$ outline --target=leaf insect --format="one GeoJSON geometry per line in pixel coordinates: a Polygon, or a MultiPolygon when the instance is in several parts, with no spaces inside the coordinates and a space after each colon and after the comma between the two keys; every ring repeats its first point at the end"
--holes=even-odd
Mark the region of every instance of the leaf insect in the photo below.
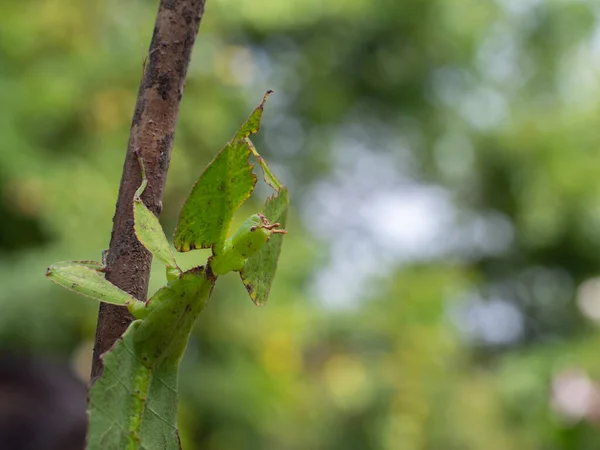
{"type": "Polygon", "coordinates": [[[138,155],[142,176],[142,182],[133,199],[134,226],[137,239],[165,266],[168,282],[147,301],[138,300],[103,277],[104,264],[91,261],[69,261],[53,264],[47,270],[47,277],[59,285],[102,302],[126,306],[135,319],[109,352],[102,355],[103,372],[90,389],[87,450],[172,450],[180,449],[177,427],[177,401],[178,371],[194,322],[207,303],[218,276],[233,271],[239,272],[253,302],[261,306],[267,301],[281,248],[289,201],[287,188],[281,185],[248,138],[258,131],[263,110],[269,91],[247,120],[207,167],[196,183],[182,208],[174,236],[174,245],[179,253],[201,248],[212,248],[212,253],[205,265],[182,272],[157,217],[145,206],[141,198],[147,184],[143,161],[138,155]],[[253,153],[262,169],[265,180],[276,192],[266,200],[263,212],[251,215],[231,236],[229,230],[234,214],[253,191],[257,180],[248,158],[253,153]]]}

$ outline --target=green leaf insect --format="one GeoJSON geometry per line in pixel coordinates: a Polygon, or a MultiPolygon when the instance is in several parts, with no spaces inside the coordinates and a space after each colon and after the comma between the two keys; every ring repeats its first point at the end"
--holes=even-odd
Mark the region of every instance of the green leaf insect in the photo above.
{"type": "Polygon", "coordinates": [[[206,305],[218,276],[231,271],[238,271],[252,299],[259,306],[266,302],[272,284],[281,247],[289,200],[286,188],[280,184],[248,138],[258,131],[264,104],[270,90],[248,119],[208,166],[193,188],[182,209],[174,237],[176,250],[187,251],[198,248],[212,248],[212,253],[205,265],[182,272],[156,216],[145,206],[141,198],[147,184],[143,162],[138,154],[142,175],[142,182],[133,199],[134,226],[137,238],[166,268],[168,283],[146,301],[140,301],[107,281],[103,276],[104,264],[91,261],[70,261],[53,264],[47,271],[48,278],[66,288],[103,302],[126,306],[135,319],[123,335],[103,357],[103,372],[90,389],[88,413],[89,419],[87,450],[176,450],[181,448],[177,428],[177,403],[178,369],[196,318],[206,305]],[[234,214],[253,191],[256,181],[249,158],[251,153],[257,158],[265,180],[276,192],[267,199],[263,212],[252,215],[229,237],[229,229],[234,214]]]}

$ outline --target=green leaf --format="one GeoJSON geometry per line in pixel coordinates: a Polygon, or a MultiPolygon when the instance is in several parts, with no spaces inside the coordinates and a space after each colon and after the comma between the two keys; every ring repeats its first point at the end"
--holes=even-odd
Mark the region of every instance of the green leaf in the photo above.
{"type": "Polygon", "coordinates": [[[205,306],[215,281],[214,277],[207,275],[201,267],[184,273],[155,294],[148,303],[154,305],[146,319],[133,322],[125,333],[115,344],[111,350],[103,355],[103,373],[93,384],[90,392],[88,442],[87,450],[180,450],[177,428],[177,411],[178,367],[193,325],[197,316],[205,306]]]}
{"type": "MultiPolygon", "coordinates": [[[[276,271],[277,263],[281,249],[283,235],[279,234],[272,234],[268,243],[264,245],[260,251],[248,259],[240,274],[242,280],[251,298],[256,305],[260,306],[266,303],[276,271]]],[[[283,228],[285,228],[289,201],[287,188],[282,187],[278,193],[267,199],[263,214],[267,217],[271,223],[280,223],[283,228]]]]}
{"type": "Polygon", "coordinates": [[[240,128],[233,138],[219,153],[206,169],[194,186],[181,211],[180,216],[174,236],[174,243],[177,250],[183,252],[199,248],[212,248],[214,254],[222,253],[224,245],[234,213],[251,194],[256,182],[256,177],[252,172],[253,165],[248,160],[251,150],[247,138],[258,131],[265,101],[270,90],[248,119],[240,128]]]}
{"type": "Polygon", "coordinates": [[[98,268],[102,268],[102,264],[91,261],[66,261],[56,263],[52,265],[47,269],[46,276],[52,281],[68,289],[103,302],[123,306],[127,306],[133,314],[137,317],[139,312],[145,308],[145,304],[126,292],[120,289],[105,279],[104,275],[100,272],[98,268]]]}
{"type": "Polygon", "coordinates": [[[181,273],[176,261],[173,253],[158,219],[145,205],[137,195],[133,202],[134,212],[135,233],[138,239],[152,254],[168,268],[171,269],[177,273],[181,273]]]}

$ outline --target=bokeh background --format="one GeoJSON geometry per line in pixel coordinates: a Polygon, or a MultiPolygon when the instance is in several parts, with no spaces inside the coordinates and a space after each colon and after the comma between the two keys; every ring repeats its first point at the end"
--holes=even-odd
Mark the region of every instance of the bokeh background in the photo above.
{"type": "MultiPolygon", "coordinates": [[[[235,274],[223,277],[196,327],[181,369],[181,432],[184,449],[432,449],[441,450],[596,449],[600,447],[600,119],[600,4],[592,0],[285,0],[208,0],[185,89],[161,219],[169,235],[194,180],[269,88],[273,89],[255,145],[292,193],[292,209],[278,273],[268,306],[256,309],[235,274]]],[[[0,349],[60,361],[87,378],[98,305],[66,291],[45,280],[45,267],[60,259],[96,259],[107,248],[132,113],[157,7],[156,1],[1,1],[0,7],[0,349]]],[[[245,205],[238,220],[259,209],[267,187],[259,185],[256,198],[245,205]]],[[[206,251],[185,255],[185,264],[203,264],[206,251]]],[[[166,281],[157,266],[150,285],[153,291],[166,281]]]]}

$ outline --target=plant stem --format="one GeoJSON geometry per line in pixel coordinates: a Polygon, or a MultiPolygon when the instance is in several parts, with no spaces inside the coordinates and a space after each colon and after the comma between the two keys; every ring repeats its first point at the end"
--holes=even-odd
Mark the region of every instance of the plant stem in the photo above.
{"type": "MultiPolygon", "coordinates": [[[[135,152],[138,151],[145,164],[148,186],[142,197],[145,204],[156,215],[160,214],[164,189],[180,104],[191,53],[204,10],[205,0],[161,0],[139,90],[131,126],[127,151],[119,191],[109,249],[106,261],[106,278],[115,285],[139,299],[146,300],[152,257],[136,238],[133,226],[133,196],[141,181],[140,167],[135,152]]],[[[91,376],[93,381],[101,374],[102,366],[100,356],[111,348],[114,343],[123,333],[133,319],[125,307],[106,304],[100,304],[95,341],[91,376]]]]}

